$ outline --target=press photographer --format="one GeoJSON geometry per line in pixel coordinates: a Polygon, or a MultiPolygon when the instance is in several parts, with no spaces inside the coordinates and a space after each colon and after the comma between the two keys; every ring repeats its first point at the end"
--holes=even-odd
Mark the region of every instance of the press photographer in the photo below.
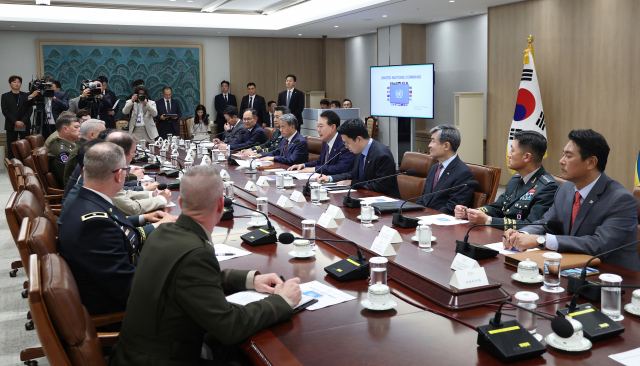
{"type": "Polygon", "coordinates": [[[127,114],[131,113],[130,121],[128,127],[128,131],[132,134],[139,140],[143,139],[147,141],[154,141],[158,136],[158,132],[153,118],[158,115],[156,104],[153,100],[149,100],[149,92],[145,85],[140,85],[135,88],[135,92],[132,96],[126,103],[122,111],[123,114],[127,114]]]}
{"type": "Polygon", "coordinates": [[[113,110],[113,106],[115,102],[112,98],[110,94],[103,94],[105,88],[99,79],[95,79],[91,82],[84,80],[80,86],[83,91],[78,106],[78,108],[88,110],[91,114],[91,118],[96,119],[105,120],[106,126],[108,128],[115,128],[115,124],[110,114],[113,110]]]}
{"type": "Polygon", "coordinates": [[[66,93],[54,89],[54,84],[55,79],[51,76],[46,76],[41,79],[32,80],[29,86],[31,95],[30,99],[35,106],[34,117],[32,127],[34,133],[41,133],[46,140],[55,130],[55,122],[60,114],[69,108],[66,93]]]}

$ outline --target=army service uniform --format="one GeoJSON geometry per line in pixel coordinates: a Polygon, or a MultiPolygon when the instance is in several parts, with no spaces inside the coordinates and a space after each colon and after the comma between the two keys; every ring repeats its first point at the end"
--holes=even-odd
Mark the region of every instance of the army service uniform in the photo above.
{"type": "Polygon", "coordinates": [[[67,162],[76,144],[59,137],[57,137],[52,143],[48,153],[49,169],[53,174],[58,184],[58,189],[64,189],[64,173],[67,162]]]}

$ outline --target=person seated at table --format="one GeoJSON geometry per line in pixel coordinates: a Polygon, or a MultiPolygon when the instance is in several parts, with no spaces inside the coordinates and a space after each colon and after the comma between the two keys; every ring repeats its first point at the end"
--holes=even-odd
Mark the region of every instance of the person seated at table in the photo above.
{"type": "MultiPolygon", "coordinates": [[[[431,167],[426,179],[422,194],[427,194],[467,183],[473,179],[473,175],[470,169],[465,163],[461,161],[456,152],[461,143],[461,138],[460,133],[456,127],[451,125],[440,125],[431,129],[430,155],[436,159],[439,163],[431,167]]],[[[456,205],[468,206],[472,203],[474,189],[470,187],[462,187],[456,189],[425,197],[419,198],[416,203],[439,211],[448,214],[454,214],[456,205]]]]}
{"type": "MultiPolygon", "coordinates": [[[[552,206],[535,224],[557,219],[563,223],[563,235],[554,235],[544,226],[527,226],[518,230],[508,229],[503,240],[505,250],[514,248],[520,251],[537,248],[555,251],[562,253],[580,253],[592,256],[614,249],[622,245],[636,241],[638,220],[638,202],[624,186],[604,174],[610,149],[605,138],[597,131],[589,130],[573,130],[568,134],[569,141],[564,148],[560,161],[562,176],[567,181],[558,188],[552,206]]],[[[603,262],[609,263],[635,271],[640,271],[640,259],[635,245],[613,252],[600,258],[603,262]]]]}
{"type": "Polygon", "coordinates": [[[212,365],[233,364],[240,351],[236,344],[257,332],[274,324],[292,318],[293,308],[302,300],[298,277],[283,282],[275,273],[261,275],[258,271],[227,269],[221,270],[213,245],[211,234],[222,216],[224,207],[223,186],[219,172],[211,166],[194,166],[186,172],[181,182],[179,204],[183,212],[175,223],[160,226],[148,238],[138,264],[119,338],[111,353],[111,365],[212,365]],[[252,302],[244,306],[229,303],[224,295],[245,290],[253,290],[270,295],[260,301],[252,302]],[[204,355],[208,362],[200,359],[204,355]]]}
{"type": "Polygon", "coordinates": [[[207,114],[206,113],[206,107],[203,105],[198,105],[195,110],[195,114],[193,120],[189,120],[188,125],[188,129],[193,141],[210,140],[211,136],[211,124],[207,114]]]}
{"type": "Polygon", "coordinates": [[[84,143],[97,137],[99,133],[105,129],[105,121],[94,119],[93,120],[89,120],[80,126],[80,139],[76,142],[75,146],[69,155],[63,173],[63,183],[66,188],[69,179],[76,168],[77,164],[77,159],[79,150],[84,143]]]}
{"type": "Polygon", "coordinates": [[[262,161],[273,161],[284,164],[289,166],[302,163],[308,161],[308,146],[306,138],[297,131],[297,118],[292,114],[285,114],[279,118],[281,135],[284,136],[277,148],[270,152],[260,153],[262,161]],[[294,143],[295,140],[300,140],[296,143],[294,143]]]}
{"type": "MultiPolygon", "coordinates": [[[[216,138],[212,141],[217,144],[223,141],[226,145],[236,141],[238,139],[247,131],[243,123],[239,123],[238,112],[237,108],[233,106],[228,106],[224,112],[224,116],[227,122],[225,123],[224,128],[223,139],[216,138]]],[[[220,134],[221,132],[217,132],[220,134]]]]}
{"type": "MultiPolygon", "coordinates": [[[[229,144],[231,150],[240,150],[259,145],[267,141],[266,132],[258,122],[258,112],[254,109],[246,109],[243,114],[243,122],[246,132],[237,139],[229,144]]],[[[218,145],[218,149],[223,150],[227,148],[227,144],[223,142],[218,145]]]]}
{"type": "Polygon", "coordinates": [[[506,186],[505,192],[494,202],[477,209],[472,209],[459,204],[455,208],[455,218],[468,220],[473,224],[487,224],[504,225],[505,232],[508,228],[517,229],[523,227],[518,225],[534,222],[542,217],[552,205],[558,185],[554,178],[546,172],[542,164],[543,157],[547,150],[547,139],[541,134],[534,131],[521,131],[515,133],[508,156],[508,168],[518,173],[513,176],[506,186]]]}
{"type": "Polygon", "coordinates": [[[249,148],[241,151],[241,154],[245,155],[254,156],[259,156],[259,153],[272,151],[278,147],[282,137],[280,130],[280,123],[279,119],[282,115],[290,113],[289,109],[283,106],[275,106],[273,114],[273,121],[275,129],[271,138],[264,143],[260,145],[249,148]]]}
{"type": "Polygon", "coordinates": [[[345,152],[335,159],[334,158],[345,145],[340,134],[336,131],[340,125],[340,117],[332,110],[322,112],[317,124],[317,131],[320,139],[323,141],[321,154],[317,160],[289,167],[288,170],[298,170],[304,173],[319,172],[322,166],[321,174],[332,175],[349,172],[353,167],[355,155],[349,151],[345,152]],[[328,165],[323,165],[328,161],[328,165]]]}
{"type": "MultiPolygon", "coordinates": [[[[348,172],[332,175],[323,175],[316,180],[320,183],[335,182],[339,185],[353,185],[361,182],[396,174],[396,164],[390,150],[384,145],[370,138],[366,126],[362,120],[358,118],[353,118],[345,121],[337,130],[345,144],[351,153],[355,154],[353,168],[348,172]]],[[[391,177],[373,182],[364,183],[357,186],[358,189],[370,190],[396,198],[401,198],[396,177],[391,177]]]]}
{"type": "Polygon", "coordinates": [[[76,143],[80,138],[80,124],[74,115],[70,116],[65,115],[58,118],[55,125],[58,135],[53,141],[47,155],[49,166],[49,170],[54,176],[59,188],[64,188],[64,172],[68,159],[74,148],[76,143]]]}
{"type": "MultiPolygon", "coordinates": [[[[55,131],[49,135],[45,141],[44,146],[50,149],[51,149],[54,140],[58,138],[59,134],[57,130],[55,131]]],[[[66,111],[63,112],[62,111],[58,117],[59,120],[62,117],[68,118],[69,117],[73,118],[75,115],[74,113],[66,111]]]]}

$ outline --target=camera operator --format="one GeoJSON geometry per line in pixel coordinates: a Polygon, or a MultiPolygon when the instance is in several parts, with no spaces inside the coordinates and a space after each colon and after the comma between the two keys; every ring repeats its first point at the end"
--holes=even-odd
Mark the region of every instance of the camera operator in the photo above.
{"type": "MultiPolygon", "coordinates": [[[[46,76],[43,78],[44,84],[44,90],[53,90],[53,97],[44,97],[44,122],[42,128],[42,134],[45,139],[47,138],[56,130],[55,123],[61,113],[69,108],[66,94],[63,92],[55,90],[54,84],[55,80],[52,76],[46,76]]],[[[39,98],[37,97],[41,95],[41,90],[36,90],[31,95],[29,99],[39,98]]]]}
{"type": "Polygon", "coordinates": [[[11,143],[17,140],[26,138],[29,133],[31,125],[30,120],[33,108],[29,100],[30,98],[28,93],[20,91],[23,79],[19,76],[14,75],[9,78],[9,83],[11,91],[2,95],[1,100],[1,109],[5,119],[5,128],[6,132],[8,159],[14,158],[13,152],[11,148],[11,143]]]}
{"type": "Polygon", "coordinates": [[[114,110],[114,105],[118,100],[116,95],[113,91],[108,89],[108,78],[105,76],[98,76],[96,79],[102,83],[102,95],[108,95],[109,99],[112,103],[107,110],[107,115],[101,115],[103,121],[105,121],[107,128],[116,128],[114,116],[117,112],[118,105],[114,110]]]}
{"type": "Polygon", "coordinates": [[[112,107],[115,102],[109,94],[103,94],[106,87],[97,79],[95,79],[91,82],[83,82],[82,87],[84,88],[78,106],[81,109],[88,109],[91,113],[91,117],[94,119],[104,120],[107,128],[115,128],[115,124],[111,113],[113,111],[112,107]]]}
{"type": "Polygon", "coordinates": [[[123,114],[127,114],[131,113],[131,115],[128,127],[130,133],[134,135],[139,140],[144,139],[147,141],[154,141],[158,136],[158,132],[153,118],[157,116],[157,111],[156,104],[153,100],[149,100],[149,92],[145,85],[140,85],[135,88],[135,92],[132,96],[126,103],[122,111],[123,114]]]}

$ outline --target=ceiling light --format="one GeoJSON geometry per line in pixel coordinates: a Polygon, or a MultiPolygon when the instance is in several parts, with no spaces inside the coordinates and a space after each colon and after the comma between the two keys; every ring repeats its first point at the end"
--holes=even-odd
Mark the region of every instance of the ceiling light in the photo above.
{"type": "Polygon", "coordinates": [[[450,4],[451,3],[455,2],[455,0],[449,0],[450,4]]]}
{"type": "Polygon", "coordinates": [[[383,15],[383,17],[387,17],[387,15],[383,15]]]}
{"type": "Polygon", "coordinates": [[[298,34],[298,36],[302,36],[302,34],[298,34]]]}
{"type": "Polygon", "coordinates": [[[13,26],[12,24],[11,28],[15,28],[14,24],[13,26]]]}
{"type": "Polygon", "coordinates": [[[336,28],[340,27],[336,25],[337,26],[333,26],[336,28]]]}
{"type": "Polygon", "coordinates": [[[36,5],[50,5],[50,0],[36,0],[36,5]]]}
{"type": "Polygon", "coordinates": [[[202,7],[201,12],[213,12],[219,8],[223,5],[230,1],[231,0],[216,0],[211,3],[202,7]]]}
{"type": "Polygon", "coordinates": [[[268,15],[279,11],[297,4],[302,3],[307,1],[309,0],[282,0],[276,2],[267,8],[262,11],[263,16],[264,15],[268,15]]]}

